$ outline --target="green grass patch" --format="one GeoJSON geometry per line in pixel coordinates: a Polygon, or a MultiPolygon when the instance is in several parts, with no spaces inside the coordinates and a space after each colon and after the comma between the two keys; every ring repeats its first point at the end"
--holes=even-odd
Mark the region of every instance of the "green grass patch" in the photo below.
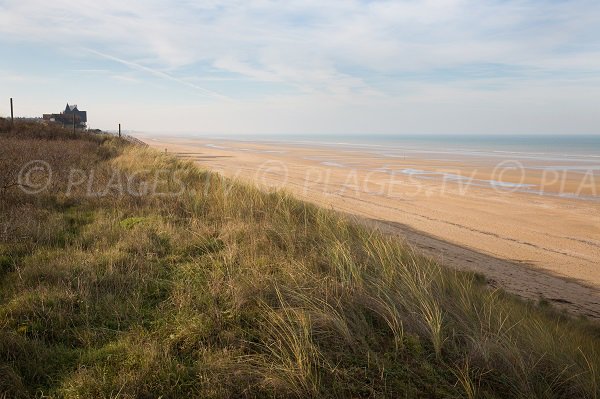
{"type": "Polygon", "coordinates": [[[122,227],[126,229],[130,229],[137,225],[142,224],[149,223],[150,219],[146,217],[129,217],[120,221],[119,224],[122,227]]]}
{"type": "MultiPolygon", "coordinates": [[[[85,164],[150,178],[159,170],[168,170],[185,183],[185,192],[176,196],[89,196],[81,190],[65,200],[58,189],[41,199],[13,191],[0,204],[0,221],[9,233],[0,240],[0,397],[105,398],[250,397],[391,397],[453,398],[596,397],[600,392],[600,330],[597,324],[563,315],[544,304],[527,303],[500,291],[488,290],[484,276],[450,270],[406,247],[396,239],[364,227],[340,215],[297,200],[284,193],[266,193],[206,171],[162,153],[127,146],[117,139],[92,140],[61,136],[61,132],[48,131],[43,138],[57,143],[40,145],[40,154],[65,162],[62,166],[85,164]],[[76,159],[65,156],[64,146],[78,151],[76,159]]],[[[31,131],[24,138],[0,137],[0,159],[8,147],[22,154],[36,142],[31,131]]],[[[166,179],[163,188],[173,188],[175,179],[166,179]]],[[[57,185],[66,184],[59,175],[57,185]]]]}

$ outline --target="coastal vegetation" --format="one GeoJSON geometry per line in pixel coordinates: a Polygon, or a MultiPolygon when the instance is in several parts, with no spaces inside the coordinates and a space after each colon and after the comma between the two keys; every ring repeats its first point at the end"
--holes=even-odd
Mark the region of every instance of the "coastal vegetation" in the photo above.
{"type": "Polygon", "coordinates": [[[350,217],[297,200],[284,192],[266,192],[239,181],[233,181],[189,162],[108,135],[77,133],[35,124],[11,125],[0,119],[0,398],[51,397],[59,398],[396,397],[451,398],[597,397],[600,392],[600,329],[596,323],[555,311],[548,304],[526,302],[487,285],[484,276],[449,269],[422,255],[402,241],[361,224],[350,217]],[[34,161],[44,161],[35,168],[24,174],[23,167],[34,161]]]}

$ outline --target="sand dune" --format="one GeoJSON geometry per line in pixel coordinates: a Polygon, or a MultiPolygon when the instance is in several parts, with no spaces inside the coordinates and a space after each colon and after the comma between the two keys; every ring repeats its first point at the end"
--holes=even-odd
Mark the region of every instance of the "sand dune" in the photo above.
{"type": "Polygon", "coordinates": [[[229,176],[251,181],[267,187],[284,188],[296,195],[317,204],[355,215],[394,234],[399,234],[412,244],[450,266],[484,273],[491,284],[534,300],[543,298],[573,312],[600,319],[600,201],[588,200],[600,192],[599,179],[570,171],[560,174],[530,167],[525,174],[507,162],[500,171],[497,167],[502,160],[449,159],[445,160],[406,156],[393,158],[383,158],[367,151],[318,146],[214,140],[147,137],[143,140],[153,147],[171,152],[229,176]]]}

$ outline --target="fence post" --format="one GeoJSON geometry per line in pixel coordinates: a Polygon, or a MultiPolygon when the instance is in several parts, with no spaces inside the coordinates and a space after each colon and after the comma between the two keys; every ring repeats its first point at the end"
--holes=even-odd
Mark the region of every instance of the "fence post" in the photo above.
{"type": "Polygon", "coordinates": [[[14,124],[14,120],[13,105],[13,98],[10,98],[11,117],[11,126],[15,125],[14,124]]]}
{"type": "Polygon", "coordinates": [[[119,122],[118,136],[121,137],[121,125],[119,122]]]}

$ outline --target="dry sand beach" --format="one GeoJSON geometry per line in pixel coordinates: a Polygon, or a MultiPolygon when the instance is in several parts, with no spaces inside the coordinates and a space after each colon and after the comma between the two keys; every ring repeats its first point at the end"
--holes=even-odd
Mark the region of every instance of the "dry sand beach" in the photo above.
{"type": "Polygon", "coordinates": [[[394,157],[382,157],[362,148],[329,145],[153,137],[138,136],[152,147],[171,152],[228,176],[270,187],[283,188],[303,199],[353,215],[401,237],[424,252],[453,267],[484,273],[492,285],[533,300],[543,299],[577,314],[600,319],[600,178],[591,166],[586,173],[566,168],[559,171],[544,166],[557,164],[556,160],[528,160],[525,170],[521,160],[509,157],[489,159],[480,157],[426,156],[410,153],[394,157]]]}

